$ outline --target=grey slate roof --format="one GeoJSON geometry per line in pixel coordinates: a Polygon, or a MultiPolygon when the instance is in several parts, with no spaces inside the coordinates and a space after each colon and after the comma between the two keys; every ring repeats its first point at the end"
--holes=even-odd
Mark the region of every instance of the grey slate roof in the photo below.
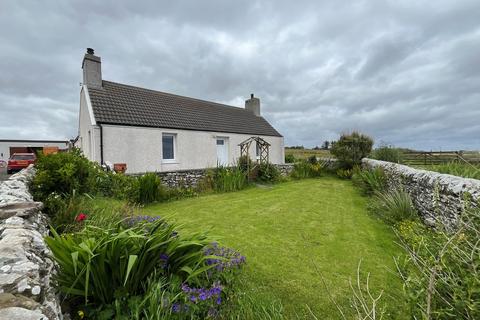
{"type": "Polygon", "coordinates": [[[131,86],[103,80],[103,88],[88,87],[92,107],[96,121],[102,123],[150,127],[170,128],[205,131],[236,133],[255,135],[281,136],[263,117],[259,117],[244,109],[217,103],[131,86]]]}

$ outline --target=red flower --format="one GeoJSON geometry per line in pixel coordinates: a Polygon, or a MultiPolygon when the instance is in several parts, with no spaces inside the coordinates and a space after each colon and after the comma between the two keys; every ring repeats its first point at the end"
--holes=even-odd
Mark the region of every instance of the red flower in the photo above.
{"type": "Polygon", "coordinates": [[[83,213],[81,213],[74,219],[78,222],[80,222],[86,219],[87,219],[87,215],[83,213]]]}

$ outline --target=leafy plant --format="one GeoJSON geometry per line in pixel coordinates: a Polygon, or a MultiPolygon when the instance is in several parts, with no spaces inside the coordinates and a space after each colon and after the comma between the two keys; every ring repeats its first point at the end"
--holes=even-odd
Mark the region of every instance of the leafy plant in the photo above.
{"type": "Polygon", "coordinates": [[[273,183],[277,182],[280,178],[280,173],[276,166],[270,163],[263,163],[258,166],[257,176],[256,180],[260,182],[267,183],[273,183]]]}
{"type": "Polygon", "coordinates": [[[204,234],[178,235],[174,229],[174,225],[166,224],[164,220],[159,219],[146,228],[142,223],[126,228],[121,220],[107,228],[88,225],[79,233],[59,235],[54,229],[51,230],[52,236],[45,239],[52,252],[59,267],[59,271],[56,278],[61,291],[71,297],[83,297],[86,305],[90,302],[96,303],[109,304],[113,302],[115,297],[133,295],[141,292],[143,282],[156,270],[164,274],[173,274],[179,277],[184,281],[195,281],[198,276],[210,268],[204,263],[209,257],[204,255],[204,249],[210,242],[204,234]]]}
{"type": "Polygon", "coordinates": [[[361,165],[361,159],[367,156],[371,152],[373,144],[372,138],[363,134],[354,131],[350,134],[342,134],[339,140],[335,142],[330,152],[337,158],[340,165],[343,169],[350,169],[357,165],[361,165]]]}
{"type": "Polygon", "coordinates": [[[296,159],[294,155],[292,154],[285,154],[285,163],[295,163],[296,161],[296,159]]]}
{"type": "Polygon", "coordinates": [[[352,180],[355,185],[360,188],[363,194],[368,195],[373,195],[374,193],[383,191],[386,187],[387,179],[384,170],[380,168],[361,170],[358,166],[354,171],[352,176],[352,180]]]}
{"type": "Polygon", "coordinates": [[[391,162],[396,163],[402,163],[403,159],[403,153],[401,149],[390,146],[380,146],[380,147],[373,150],[370,156],[374,159],[391,162]]]}
{"type": "Polygon", "coordinates": [[[318,177],[322,175],[324,167],[323,164],[317,162],[317,163],[313,164],[308,161],[304,160],[298,162],[294,164],[294,167],[291,174],[292,177],[298,179],[307,178],[318,177]]]}
{"type": "Polygon", "coordinates": [[[212,183],[212,190],[219,192],[227,192],[241,190],[247,186],[247,178],[245,173],[239,166],[229,167],[219,166],[209,173],[213,175],[209,179],[212,183]]]}
{"type": "MultiPolygon", "coordinates": [[[[61,197],[68,197],[75,191],[78,195],[95,192],[95,178],[100,169],[94,164],[84,157],[78,149],[75,149],[70,152],[62,152],[55,154],[43,155],[39,155],[35,166],[37,170],[36,174],[31,184],[31,191],[35,199],[42,201],[46,200],[51,194],[55,194],[61,197]]],[[[46,205],[45,211],[50,214],[54,214],[53,209],[46,205]]]]}
{"type": "Polygon", "coordinates": [[[371,212],[373,212],[383,220],[390,224],[396,224],[405,220],[413,220],[418,218],[418,214],[414,206],[410,196],[405,190],[398,188],[391,191],[380,192],[376,193],[370,205],[371,212]]]}
{"type": "Polygon", "coordinates": [[[462,218],[454,232],[443,230],[433,231],[419,225],[419,223],[406,227],[402,224],[398,233],[407,254],[406,258],[397,262],[398,269],[405,283],[405,289],[411,302],[412,312],[412,318],[420,319],[480,319],[480,313],[480,260],[480,212],[469,210],[463,213],[462,218]]]}
{"type": "Polygon", "coordinates": [[[136,178],[133,183],[131,187],[127,191],[127,198],[131,203],[146,204],[154,202],[167,200],[172,196],[172,192],[165,187],[162,183],[161,179],[154,173],[146,173],[146,174],[136,178]]]}
{"type": "Polygon", "coordinates": [[[335,171],[336,175],[341,179],[351,179],[353,174],[353,169],[344,169],[340,168],[335,171]]]}

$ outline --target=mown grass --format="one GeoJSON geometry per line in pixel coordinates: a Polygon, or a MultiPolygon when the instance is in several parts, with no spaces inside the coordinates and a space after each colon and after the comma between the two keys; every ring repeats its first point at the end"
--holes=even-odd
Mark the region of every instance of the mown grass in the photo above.
{"type": "Polygon", "coordinates": [[[401,282],[396,274],[393,257],[401,254],[401,250],[395,243],[395,236],[388,226],[368,215],[366,208],[366,198],[362,197],[349,181],[343,181],[333,177],[326,177],[318,179],[309,179],[278,184],[268,188],[252,188],[233,193],[215,194],[147,206],[143,211],[148,214],[164,216],[181,224],[183,229],[193,231],[209,229],[211,234],[221,237],[222,243],[238,250],[248,258],[244,278],[249,287],[246,293],[258,299],[282,302],[285,319],[314,319],[309,307],[318,319],[341,319],[330,298],[334,298],[350,319],[353,311],[348,308],[351,296],[349,280],[354,280],[358,263],[362,259],[362,273],[371,272],[370,288],[375,294],[384,289],[384,297],[389,307],[386,319],[404,318],[405,306],[401,282]]]}

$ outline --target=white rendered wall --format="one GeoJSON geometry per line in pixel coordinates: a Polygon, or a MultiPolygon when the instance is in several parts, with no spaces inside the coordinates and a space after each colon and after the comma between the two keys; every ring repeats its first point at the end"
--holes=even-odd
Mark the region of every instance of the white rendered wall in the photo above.
{"type": "Polygon", "coordinates": [[[95,125],[94,119],[92,119],[93,115],[92,111],[89,108],[87,96],[88,92],[85,86],[83,86],[80,95],[79,127],[79,133],[78,131],[79,138],[77,142],[77,146],[81,149],[84,155],[90,160],[100,162],[100,132],[99,127],[95,125]]]}
{"type": "MultiPolygon", "coordinates": [[[[217,137],[227,138],[229,164],[234,164],[240,155],[240,149],[239,144],[253,135],[186,130],[109,125],[103,125],[104,161],[115,163],[127,163],[127,173],[136,173],[168,171],[192,169],[200,169],[217,166],[216,141],[217,137]],[[171,163],[162,162],[162,133],[171,133],[176,134],[176,143],[175,162],[171,163]]],[[[284,137],[260,136],[271,144],[269,156],[270,163],[284,164],[284,137]]],[[[252,142],[250,153],[253,159],[255,156],[255,144],[252,142]]]]}

